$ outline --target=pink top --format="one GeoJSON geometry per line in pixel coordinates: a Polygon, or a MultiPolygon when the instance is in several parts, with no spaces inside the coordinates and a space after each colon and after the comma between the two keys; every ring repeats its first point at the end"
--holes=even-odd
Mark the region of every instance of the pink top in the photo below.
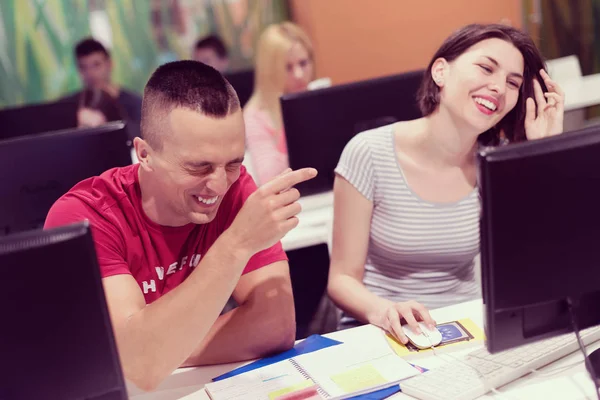
{"type": "Polygon", "coordinates": [[[288,154],[284,130],[282,129],[277,129],[273,126],[271,118],[266,110],[253,107],[244,109],[244,116],[246,132],[246,146],[251,158],[252,166],[254,170],[254,178],[260,186],[271,179],[289,167],[288,154]]]}

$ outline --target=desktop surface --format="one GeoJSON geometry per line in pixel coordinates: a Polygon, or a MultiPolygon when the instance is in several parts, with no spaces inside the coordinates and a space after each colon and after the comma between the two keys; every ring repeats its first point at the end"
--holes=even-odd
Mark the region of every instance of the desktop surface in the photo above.
{"type": "Polygon", "coordinates": [[[303,196],[326,192],[333,189],[334,171],[344,147],[353,136],[360,132],[396,122],[415,119],[421,116],[417,101],[417,92],[423,78],[423,70],[401,74],[282,96],[281,101],[282,113],[286,136],[290,166],[294,169],[306,167],[315,167],[319,172],[318,176],[296,186],[303,196]]]}
{"type": "MultiPolygon", "coordinates": [[[[545,367],[539,369],[539,373],[525,376],[503,387],[500,391],[510,398],[539,398],[542,393],[545,400],[563,400],[567,398],[583,398],[593,392],[593,386],[589,380],[579,354],[574,353],[545,367]]],[[[204,385],[210,382],[215,377],[245,364],[246,362],[235,363],[178,369],[152,393],[144,393],[133,386],[128,385],[131,400],[170,400],[175,398],[190,400],[210,400],[204,389],[204,385]]],[[[438,322],[459,320],[465,318],[469,318],[479,326],[483,327],[484,320],[482,300],[475,300],[469,302],[458,304],[443,308],[431,310],[432,317],[438,322]]],[[[368,340],[373,337],[383,335],[380,330],[369,324],[359,327],[331,333],[323,336],[344,342],[368,340]]],[[[432,355],[418,359],[417,364],[425,368],[433,370],[451,362],[454,357],[461,357],[477,349],[475,347],[461,350],[454,350],[441,357],[432,355]]],[[[388,399],[410,399],[414,398],[402,393],[397,393],[388,399]]],[[[600,347],[600,341],[588,346],[591,350],[600,347]]]]}

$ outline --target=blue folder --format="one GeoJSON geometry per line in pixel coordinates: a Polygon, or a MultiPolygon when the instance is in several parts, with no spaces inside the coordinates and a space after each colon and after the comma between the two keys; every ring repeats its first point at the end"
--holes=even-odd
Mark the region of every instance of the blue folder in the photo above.
{"type": "Polygon", "coordinates": [[[228,372],[212,379],[213,381],[217,381],[244,373],[261,367],[292,358],[299,355],[308,353],[343,343],[341,342],[318,335],[311,335],[301,342],[297,344],[291,349],[281,353],[255,361],[251,363],[228,372]]]}
{"type": "MultiPolygon", "coordinates": [[[[308,353],[343,343],[341,342],[318,335],[311,335],[301,342],[297,344],[290,350],[268,357],[256,361],[228,372],[212,379],[213,381],[217,381],[241,374],[255,369],[281,361],[286,360],[299,355],[308,353]]],[[[357,396],[350,398],[353,400],[382,400],[400,391],[399,384],[392,387],[357,396]]]]}

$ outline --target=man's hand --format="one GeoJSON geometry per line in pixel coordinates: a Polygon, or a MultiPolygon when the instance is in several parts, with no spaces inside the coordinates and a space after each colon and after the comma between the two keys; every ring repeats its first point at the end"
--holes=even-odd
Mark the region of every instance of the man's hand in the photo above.
{"type": "Polygon", "coordinates": [[[288,169],[259,188],[250,195],[228,230],[233,235],[236,246],[247,251],[252,255],[275,244],[288,232],[298,225],[297,215],[301,210],[301,206],[297,201],[301,194],[293,186],[299,183],[314,178],[318,172],[313,168],[304,168],[294,171],[288,169]]]}

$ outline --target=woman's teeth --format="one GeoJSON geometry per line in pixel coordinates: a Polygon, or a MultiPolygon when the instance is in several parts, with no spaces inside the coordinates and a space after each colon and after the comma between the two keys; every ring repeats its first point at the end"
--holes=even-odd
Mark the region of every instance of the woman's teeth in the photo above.
{"type": "Polygon", "coordinates": [[[492,102],[488,100],[479,97],[475,97],[475,101],[478,103],[491,110],[494,111],[496,110],[496,105],[492,102]]]}
{"type": "Polygon", "coordinates": [[[218,200],[218,196],[217,196],[210,198],[205,198],[198,196],[196,196],[199,202],[209,205],[213,204],[218,200]]]}

